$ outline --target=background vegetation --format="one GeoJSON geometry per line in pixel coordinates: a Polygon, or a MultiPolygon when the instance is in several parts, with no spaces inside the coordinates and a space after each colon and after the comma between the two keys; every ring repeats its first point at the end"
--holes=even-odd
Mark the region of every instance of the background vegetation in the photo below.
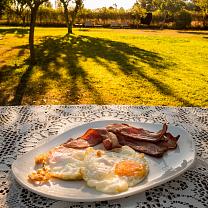
{"type": "MultiPolygon", "coordinates": [[[[82,8],[77,15],[77,18],[74,24],[79,24],[79,27],[87,21],[91,21],[94,26],[110,27],[112,22],[122,23],[126,22],[130,27],[135,28],[141,26],[141,17],[145,17],[146,13],[150,12],[154,15],[150,27],[179,28],[196,28],[198,29],[207,28],[208,22],[208,0],[193,0],[189,1],[185,0],[140,0],[136,1],[131,9],[127,10],[123,8],[119,8],[115,5],[110,6],[112,7],[106,8],[106,7],[93,10],[85,9],[83,5],[82,8]]],[[[64,26],[66,25],[65,21],[63,4],[59,1],[70,2],[70,0],[57,0],[56,5],[56,9],[52,8],[51,3],[46,1],[46,3],[42,4],[39,9],[37,16],[37,24],[41,26],[64,26]]],[[[6,8],[4,13],[1,18],[1,24],[18,25],[22,24],[25,25],[29,25],[30,19],[30,10],[24,7],[20,9],[15,2],[21,1],[19,0],[1,0],[4,1],[13,1],[6,8]]],[[[72,16],[73,10],[73,4],[67,4],[69,9],[69,20],[72,16]]]]}

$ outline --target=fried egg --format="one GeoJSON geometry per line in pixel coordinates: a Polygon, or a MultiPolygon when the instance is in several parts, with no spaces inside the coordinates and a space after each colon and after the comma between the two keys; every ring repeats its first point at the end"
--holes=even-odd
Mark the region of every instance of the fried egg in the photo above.
{"type": "Polygon", "coordinates": [[[81,168],[81,172],[84,179],[89,187],[95,187],[99,191],[106,193],[119,193],[128,190],[128,188],[134,186],[143,180],[148,173],[149,169],[147,161],[144,158],[144,154],[140,154],[136,152],[131,148],[127,146],[123,146],[115,151],[108,151],[96,150],[92,148],[88,148],[86,151],[83,163],[83,167],[81,168]]]}
{"type": "Polygon", "coordinates": [[[83,165],[84,156],[85,150],[79,150],[71,148],[67,148],[61,145],[61,146],[56,147],[51,150],[48,152],[37,156],[35,160],[36,164],[42,164],[44,167],[29,175],[29,179],[33,180],[34,181],[47,181],[51,178],[53,177],[58,178],[64,180],[78,180],[82,179],[81,168],[83,165]]]}

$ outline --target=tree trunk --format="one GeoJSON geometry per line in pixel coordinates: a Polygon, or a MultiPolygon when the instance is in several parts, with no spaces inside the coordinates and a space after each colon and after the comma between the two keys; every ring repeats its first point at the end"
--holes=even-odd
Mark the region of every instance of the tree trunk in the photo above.
{"type": "Polygon", "coordinates": [[[70,34],[74,33],[72,31],[73,26],[75,22],[75,20],[77,16],[77,14],[81,6],[81,1],[77,1],[76,4],[76,5],[72,14],[71,23],[70,21],[68,32],[70,34]]]}
{"type": "Polygon", "coordinates": [[[203,16],[203,26],[206,30],[206,28],[208,25],[208,12],[206,15],[206,12],[203,16]]]}
{"type": "Polygon", "coordinates": [[[70,34],[72,29],[70,28],[69,19],[69,14],[67,4],[63,4],[64,8],[64,13],[66,25],[68,30],[67,34],[70,34]]]}
{"type": "Polygon", "coordinates": [[[68,29],[68,34],[72,34],[73,32],[72,31],[73,25],[72,20],[69,24],[68,29]]]}
{"type": "Polygon", "coordinates": [[[22,15],[22,19],[23,27],[27,27],[26,26],[25,22],[26,20],[25,14],[23,17],[22,15]]]}
{"type": "Polygon", "coordinates": [[[36,61],[34,46],[34,32],[35,26],[36,16],[38,8],[34,7],[35,8],[31,8],[31,17],[30,24],[29,39],[30,56],[30,61],[32,65],[34,65],[36,61]]]}
{"type": "Polygon", "coordinates": [[[165,10],[164,14],[164,18],[161,26],[160,29],[163,29],[164,27],[165,22],[167,17],[167,12],[165,10]]]}

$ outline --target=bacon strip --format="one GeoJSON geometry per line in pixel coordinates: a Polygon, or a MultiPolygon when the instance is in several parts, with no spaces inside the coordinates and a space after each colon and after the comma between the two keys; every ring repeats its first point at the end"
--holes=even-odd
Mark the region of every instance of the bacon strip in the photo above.
{"type": "Polygon", "coordinates": [[[122,146],[119,142],[117,136],[111,132],[109,132],[109,138],[108,138],[104,140],[103,139],[103,144],[106,150],[110,150],[116,148],[118,148],[122,146]]]}
{"type": "Polygon", "coordinates": [[[111,124],[106,127],[107,130],[115,133],[117,137],[118,141],[121,145],[127,145],[139,152],[145,153],[149,155],[157,157],[161,157],[168,149],[173,149],[177,147],[177,141],[179,137],[179,136],[175,137],[171,134],[166,132],[167,130],[167,124],[164,124],[162,129],[156,133],[145,130],[141,128],[137,128],[130,126],[126,124],[111,124]]]}
{"type": "Polygon", "coordinates": [[[111,124],[106,127],[106,129],[91,129],[87,130],[85,134],[80,137],[76,139],[70,139],[62,146],[73,148],[80,149],[94,146],[98,144],[103,143],[106,150],[111,150],[111,149],[120,147],[123,145],[127,145],[139,152],[145,153],[156,157],[160,157],[169,149],[173,149],[177,147],[177,141],[179,138],[179,136],[175,137],[171,134],[166,132],[167,130],[167,124],[164,124],[162,129],[156,133],[145,130],[141,128],[137,128],[130,126],[127,124],[111,124]]]}
{"type": "Polygon", "coordinates": [[[144,141],[156,142],[160,140],[166,132],[167,130],[167,124],[164,124],[162,129],[159,131],[155,133],[156,132],[151,132],[142,128],[137,128],[130,126],[126,124],[112,124],[110,125],[109,125],[105,128],[109,131],[112,132],[118,136],[125,136],[123,137],[128,138],[126,137],[137,140],[144,141]]]}
{"type": "Polygon", "coordinates": [[[110,149],[118,147],[120,147],[122,146],[118,143],[117,138],[113,133],[109,132],[105,129],[89,129],[85,134],[80,137],[76,139],[70,139],[62,146],[73,148],[80,149],[94,146],[103,142],[104,145],[106,149],[110,149]]]}
{"type": "MultiPolygon", "coordinates": [[[[72,139],[70,138],[67,142],[62,145],[65,147],[70,148],[81,149],[85,148],[90,147],[90,143],[86,140],[78,138],[76,139],[72,139]]],[[[93,146],[97,145],[95,144],[96,145],[91,145],[93,146]]]]}
{"type": "Polygon", "coordinates": [[[161,157],[167,150],[167,147],[163,146],[158,146],[157,144],[149,142],[141,141],[137,141],[136,144],[134,140],[134,142],[131,142],[127,141],[126,144],[127,145],[133,149],[139,152],[148,154],[149,155],[157,157],[161,157]]]}
{"type": "Polygon", "coordinates": [[[156,143],[158,146],[168,147],[166,148],[170,149],[175,149],[177,146],[177,142],[180,136],[181,135],[179,135],[175,137],[170,133],[165,133],[165,135],[164,135],[162,140],[156,143]]]}

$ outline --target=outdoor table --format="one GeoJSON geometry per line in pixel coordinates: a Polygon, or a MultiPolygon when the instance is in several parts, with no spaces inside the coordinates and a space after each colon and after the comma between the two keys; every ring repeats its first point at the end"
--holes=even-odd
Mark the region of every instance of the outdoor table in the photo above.
{"type": "Polygon", "coordinates": [[[63,105],[51,106],[48,105],[44,106],[4,106],[0,107],[0,197],[0,207],[20,208],[25,207],[75,208],[106,207],[114,208],[125,207],[139,207],[143,208],[154,207],[189,207],[204,208],[208,206],[208,165],[207,161],[208,155],[208,109],[204,108],[190,107],[155,107],[143,106],[99,105],[63,105]],[[115,200],[89,203],[85,203],[57,201],[40,196],[25,189],[16,182],[11,172],[11,165],[16,158],[31,150],[41,143],[49,141],[50,137],[62,133],[67,128],[89,122],[101,120],[109,119],[152,123],[168,123],[182,128],[190,134],[195,142],[197,155],[195,163],[188,171],[176,178],[164,184],[142,193],[125,198],[115,200]]]}

